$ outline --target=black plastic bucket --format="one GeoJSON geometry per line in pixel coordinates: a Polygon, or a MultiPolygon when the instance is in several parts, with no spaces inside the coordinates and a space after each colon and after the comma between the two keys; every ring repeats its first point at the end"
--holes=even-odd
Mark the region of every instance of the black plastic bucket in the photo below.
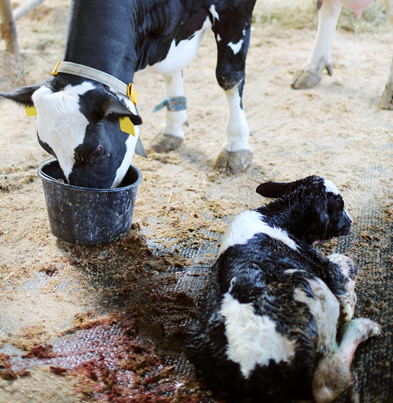
{"type": "Polygon", "coordinates": [[[142,175],[139,169],[131,165],[120,186],[114,189],[99,189],[79,187],[66,184],[57,179],[63,176],[57,160],[39,166],[38,175],[42,180],[51,232],[59,239],[73,244],[90,245],[95,245],[114,242],[125,236],[130,230],[138,185],[142,182],[142,175]]]}

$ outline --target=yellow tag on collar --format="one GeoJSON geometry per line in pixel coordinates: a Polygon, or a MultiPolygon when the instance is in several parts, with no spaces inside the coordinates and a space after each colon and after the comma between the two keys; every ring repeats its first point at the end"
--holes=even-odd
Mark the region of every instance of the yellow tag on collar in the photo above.
{"type": "Polygon", "coordinates": [[[133,84],[131,83],[130,83],[127,88],[127,95],[129,99],[133,102],[135,106],[137,105],[138,97],[138,93],[135,88],[133,84]]]}
{"type": "Polygon", "coordinates": [[[27,106],[29,105],[25,106],[26,114],[26,116],[30,117],[31,116],[37,116],[37,111],[36,107],[32,106],[27,106]]]}
{"type": "Polygon", "coordinates": [[[131,121],[129,117],[121,117],[123,118],[119,118],[120,127],[121,131],[122,131],[131,135],[135,137],[135,134],[134,125],[131,121]]]}

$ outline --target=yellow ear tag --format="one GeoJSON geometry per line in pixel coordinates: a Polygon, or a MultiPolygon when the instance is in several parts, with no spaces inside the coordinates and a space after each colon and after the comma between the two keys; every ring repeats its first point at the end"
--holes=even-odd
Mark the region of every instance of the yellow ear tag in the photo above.
{"type": "Polygon", "coordinates": [[[29,105],[25,106],[26,114],[26,116],[30,117],[31,116],[37,116],[37,111],[36,107],[32,106],[27,106],[29,105]]]}
{"type": "Polygon", "coordinates": [[[131,135],[135,137],[135,134],[134,125],[131,121],[129,117],[121,117],[123,118],[119,118],[120,127],[121,131],[122,131],[131,135]]]}

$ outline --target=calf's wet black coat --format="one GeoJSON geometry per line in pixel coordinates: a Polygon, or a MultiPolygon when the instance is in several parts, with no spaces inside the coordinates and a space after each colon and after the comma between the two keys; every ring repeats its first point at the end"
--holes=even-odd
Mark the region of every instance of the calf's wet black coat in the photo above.
{"type": "Polygon", "coordinates": [[[298,247],[296,251],[280,240],[259,232],[243,244],[235,244],[222,251],[212,269],[212,273],[200,302],[197,321],[189,331],[185,352],[199,374],[214,391],[228,392],[240,397],[255,396],[262,402],[284,403],[296,399],[312,399],[312,381],[321,354],[318,350],[318,325],[308,306],[294,298],[295,289],[300,289],[310,298],[314,298],[309,280],[320,278],[337,298],[346,294],[348,281],[356,276],[357,269],[354,265],[345,276],[339,265],[320,255],[310,244],[314,242],[350,233],[351,220],[344,210],[341,196],[327,191],[323,178],[313,176],[290,184],[267,183],[259,186],[257,192],[269,197],[281,197],[269,204],[254,210],[261,213],[266,224],[285,230],[298,247]],[[221,312],[224,297],[229,294],[241,304],[252,304],[255,316],[267,316],[275,323],[275,332],[296,343],[295,354],[289,362],[277,362],[272,359],[268,365],[255,365],[248,378],[243,375],[239,364],[228,357],[228,339],[226,333],[225,319],[221,312]]]}

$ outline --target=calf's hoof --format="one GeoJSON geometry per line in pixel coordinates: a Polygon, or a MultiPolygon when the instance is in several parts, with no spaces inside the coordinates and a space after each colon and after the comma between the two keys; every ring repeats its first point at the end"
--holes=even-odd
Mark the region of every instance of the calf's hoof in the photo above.
{"type": "Polygon", "coordinates": [[[340,329],[339,336],[342,339],[341,344],[343,340],[347,341],[348,339],[352,340],[358,344],[365,341],[369,338],[374,337],[381,335],[382,331],[380,325],[373,321],[367,318],[357,318],[347,323],[340,329]]]}
{"type": "Polygon", "coordinates": [[[252,161],[253,153],[251,150],[241,150],[234,152],[229,152],[223,148],[216,159],[215,168],[221,171],[225,171],[232,174],[242,172],[246,170],[250,166],[252,161]]]}
{"type": "Polygon", "coordinates": [[[380,106],[382,109],[393,110],[393,89],[390,88],[389,89],[387,85],[381,99],[380,106]]]}
{"type": "Polygon", "coordinates": [[[159,153],[168,152],[176,149],[180,146],[183,141],[183,139],[177,136],[175,136],[168,134],[163,133],[159,133],[152,141],[148,147],[155,151],[159,153]]]}
{"type": "Polygon", "coordinates": [[[338,325],[338,327],[340,327],[351,321],[353,317],[357,300],[357,296],[355,292],[353,291],[348,293],[347,292],[346,298],[343,299],[340,304],[340,315],[338,325]]]}
{"type": "Polygon", "coordinates": [[[322,79],[322,72],[311,71],[307,71],[301,70],[301,71],[297,73],[293,82],[290,86],[294,89],[306,89],[311,88],[317,85],[322,79]]]}

